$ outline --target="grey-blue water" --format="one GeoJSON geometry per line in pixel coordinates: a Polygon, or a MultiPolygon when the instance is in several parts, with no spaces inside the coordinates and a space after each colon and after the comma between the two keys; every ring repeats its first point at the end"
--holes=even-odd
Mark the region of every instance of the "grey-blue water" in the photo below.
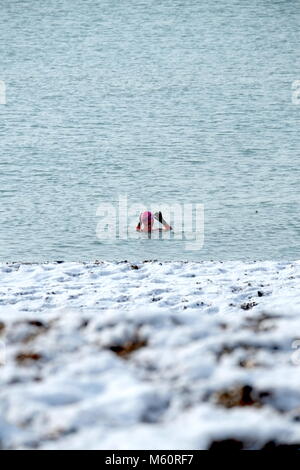
{"type": "Polygon", "coordinates": [[[145,259],[294,259],[300,257],[299,185],[300,107],[292,103],[292,82],[300,78],[300,1],[224,0],[212,2],[201,0],[47,0],[0,0],[0,79],[6,82],[6,105],[0,105],[0,260],[40,261],[44,260],[145,259]],[[117,201],[120,195],[127,195],[129,204],[142,201],[146,204],[201,203],[205,205],[205,244],[201,251],[187,251],[182,240],[116,239],[98,240],[96,236],[96,210],[100,203],[117,201]]]}

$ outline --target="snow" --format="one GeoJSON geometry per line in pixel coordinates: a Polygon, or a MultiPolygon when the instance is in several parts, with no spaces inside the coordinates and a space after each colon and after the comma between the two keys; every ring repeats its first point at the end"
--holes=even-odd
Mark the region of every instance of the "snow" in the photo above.
{"type": "Polygon", "coordinates": [[[300,343],[294,342],[300,339],[300,261],[290,263],[278,262],[241,263],[237,262],[179,262],[107,263],[0,264],[0,364],[0,449],[206,449],[228,439],[239,441],[244,448],[261,449],[268,443],[287,444],[300,443],[300,343]]]}

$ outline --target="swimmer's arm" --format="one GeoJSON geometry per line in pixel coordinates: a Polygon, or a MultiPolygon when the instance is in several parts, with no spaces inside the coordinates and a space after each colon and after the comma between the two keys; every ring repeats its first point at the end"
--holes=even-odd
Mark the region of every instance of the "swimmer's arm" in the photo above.
{"type": "Polygon", "coordinates": [[[139,221],[137,226],[136,227],[136,231],[142,231],[141,226],[141,214],[139,217],[139,221]]]}
{"type": "Polygon", "coordinates": [[[164,219],[161,212],[158,212],[154,214],[154,218],[160,222],[163,226],[163,229],[158,229],[161,231],[170,231],[174,229],[168,224],[167,223],[164,219]]]}

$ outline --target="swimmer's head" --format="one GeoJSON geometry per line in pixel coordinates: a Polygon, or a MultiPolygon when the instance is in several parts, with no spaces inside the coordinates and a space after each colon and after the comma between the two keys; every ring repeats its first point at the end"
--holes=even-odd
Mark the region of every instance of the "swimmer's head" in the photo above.
{"type": "Polygon", "coordinates": [[[154,217],[152,213],[153,212],[148,211],[144,211],[146,212],[141,213],[140,218],[141,223],[143,224],[146,229],[151,230],[154,223],[154,217]]]}

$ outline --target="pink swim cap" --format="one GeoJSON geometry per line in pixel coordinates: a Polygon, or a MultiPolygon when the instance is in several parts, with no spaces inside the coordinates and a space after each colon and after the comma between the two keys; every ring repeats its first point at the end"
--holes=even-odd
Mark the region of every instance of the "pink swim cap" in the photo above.
{"type": "Polygon", "coordinates": [[[148,225],[152,224],[154,220],[154,216],[153,216],[152,212],[148,211],[146,211],[141,214],[141,221],[144,225],[148,225]]]}

